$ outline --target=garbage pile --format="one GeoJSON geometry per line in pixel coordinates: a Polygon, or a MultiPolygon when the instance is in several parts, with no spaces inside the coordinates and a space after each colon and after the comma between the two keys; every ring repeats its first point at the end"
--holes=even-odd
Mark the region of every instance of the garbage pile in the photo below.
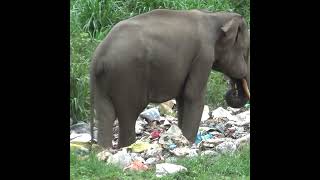
{"type": "MultiPolygon", "coordinates": [[[[155,167],[157,176],[160,177],[170,173],[174,173],[180,171],[187,170],[185,167],[173,164],[178,158],[185,157],[193,157],[205,155],[215,156],[225,153],[233,153],[244,145],[250,143],[250,111],[249,107],[238,109],[228,107],[227,109],[220,107],[214,110],[210,113],[208,106],[205,106],[203,112],[199,129],[194,143],[192,145],[184,136],[178,126],[178,120],[176,117],[177,112],[174,99],[156,106],[148,106],[146,110],[142,112],[137,120],[135,129],[137,137],[136,142],[127,147],[116,149],[119,129],[117,120],[115,121],[113,131],[113,148],[100,151],[97,155],[98,159],[102,161],[119,166],[125,170],[132,170],[143,171],[155,167]]],[[[90,140],[90,128],[88,124],[82,122],[71,125],[70,140],[70,144],[71,148],[81,155],[85,155],[89,152],[88,148],[90,140]]],[[[97,128],[94,132],[96,138],[97,132],[97,128]]]]}

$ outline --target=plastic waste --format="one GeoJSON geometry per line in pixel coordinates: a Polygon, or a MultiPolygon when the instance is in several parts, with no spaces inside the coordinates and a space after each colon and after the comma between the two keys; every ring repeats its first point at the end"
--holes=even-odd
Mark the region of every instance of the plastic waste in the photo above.
{"type": "Polygon", "coordinates": [[[210,156],[216,156],[219,154],[215,151],[211,150],[206,150],[201,152],[201,156],[207,155],[210,156]]]}
{"type": "Polygon", "coordinates": [[[186,156],[188,153],[189,155],[190,149],[189,147],[180,147],[176,148],[172,150],[169,151],[174,154],[174,155],[179,157],[186,156]]]}
{"type": "Polygon", "coordinates": [[[166,132],[162,133],[160,137],[159,142],[161,144],[166,148],[169,148],[170,145],[175,144],[175,145],[180,147],[181,146],[185,146],[189,145],[189,141],[183,136],[182,132],[177,125],[173,124],[166,132]]]}
{"type": "Polygon", "coordinates": [[[231,141],[226,141],[216,146],[216,148],[215,148],[217,152],[224,154],[227,153],[233,153],[237,148],[235,143],[231,141]]]}
{"type": "Polygon", "coordinates": [[[201,119],[201,121],[204,121],[210,118],[209,113],[209,106],[205,105],[203,111],[201,119]]]}
{"type": "Polygon", "coordinates": [[[138,160],[133,161],[129,166],[128,166],[123,169],[123,170],[127,170],[127,169],[135,171],[144,171],[148,169],[148,166],[146,165],[142,162],[138,160]]]}
{"type": "Polygon", "coordinates": [[[153,157],[149,158],[145,161],[145,163],[146,165],[150,165],[157,164],[155,163],[159,160],[157,158],[153,157]]]}
{"type": "Polygon", "coordinates": [[[250,103],[246,103],[248,104],[245,104],[245,108],[250,108],[250,103]]]}
{"type": "Polygon", "coordinates": [[[213,111],[212,112],[212,117],[217,118],[221,118],[225,117],[230,120],[236,121],[239,119],[235,116],[231,115],[231,113],[223,108],[221,107],[218,108],[213,111]]]}
{"type": "Polygon", "coordinates": [[[107,162],[108,164],[112,164],[121,167],[119,168],[123,168],[129,166],[132,162],[132,160],[130,154],[127,153],[126,149],[122,149],[124,150],[120,151],[113,155],[108,158],[107,162]]]}
{"type": "Polygon", "coordinates": [[[145,151],[151,147],[151,144],[148,142],[146,142],[138,140],[137,141],[129,146],[128,145],[128,149],[131,149],[133,153],[134,152],[138,152],[139,153],[145,151]]]}
{"type": "Polygon", "coordinates": [[[158,109],[156,108],[152,108],[147,110],[146,110],[140,114],[140,117],[147,119],[149,121],[161,120],[160,119],[160,114],[158,109]]]}
{"type": "Polygon", "coordinates": [[[70,142],[84,142],[82,143],[90,142],[91,140],[91,135],[87,133],[83,133],[79,134],[75,133],[71,133],[70,138],[70,142]]]}
{"type": "Polygon", "coordinates": [[[152,144],[150,148],[148,149],[147,150],[145,154],[145,155],[147,158],[152,157],[156,157],[162,154],[162,151],[163,149],[160,145],[156,144],[152,144]]]}
{"type": "Polygon", "coordinates": [[[160,131],[159,130],[155,130],[150,134],[152,139],[155,139],[160,137],[160,131]]]}
{"type": "Polygon", "coordinates": [[[103,151],[97,154],[97,156],[98,160],[103,161],[107,161],[110,156],[112,156],[112,153],[107,150],[106,150],[104,151],[103,151]]]}
{"type": "Polygon", "coordinates": [[[156,176],[159,177],[166,176],[164,175],[176,173],[180,171],[187,171],[187,168],[183,167],[184,166],[168,163],[160,163],[162,164],[157,164],[156,167],[156,176]]]}

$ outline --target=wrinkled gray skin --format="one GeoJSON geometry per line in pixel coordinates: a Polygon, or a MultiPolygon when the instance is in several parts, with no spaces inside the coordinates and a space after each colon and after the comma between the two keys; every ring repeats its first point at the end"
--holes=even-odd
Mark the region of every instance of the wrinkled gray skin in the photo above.
{"type": "Polygon", "coordinates": [[[118,147],[123,147],[135,142],[135,123],[137,118],[149,103],[160,103],[175,98],[178,105],[178,124],[184,135],[189,141],[194,142],[199,125],[204,105],[204,98],[209,74],[212,69],[222,72],[236,82],[245,77],[249,83],[249,69],[246,61],[249,44],[248,31],[244,19],[239,14],[219,12],[211,13],[199,10],[182,11],[168,10],[153,10],[153,11],[122,21],[115,25],[106,37],[97,48],[92,59],[90,74],[91,100],[96,113],[96,119],[98,123],[98,144],[103,147],[112,147],[112,129],[114,120],[118,117],[120,130],[118,147]]]}

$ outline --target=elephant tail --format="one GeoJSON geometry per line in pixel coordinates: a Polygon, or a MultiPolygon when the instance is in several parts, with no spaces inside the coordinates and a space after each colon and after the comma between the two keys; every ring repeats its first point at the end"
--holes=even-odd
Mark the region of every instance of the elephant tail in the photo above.
{"type": "Polygon", "coordinates": [[[89,119],[90,125],[90,130],[91,140],[91,144],[95,143],[94,142],[94,124],[95,114],[94,107],[95,91],[96,87],[95,89],[95,83],[96,83],[94,71],[92,67],[91,66],[90,71],[89,85],[90,87],[90,121],[89,119]]]}

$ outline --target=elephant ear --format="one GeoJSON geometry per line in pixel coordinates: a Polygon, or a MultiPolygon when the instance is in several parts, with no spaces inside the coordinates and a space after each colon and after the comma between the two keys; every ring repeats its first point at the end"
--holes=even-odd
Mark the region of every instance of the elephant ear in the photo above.
{"type": "Polygon", "coordinates": [[[235,42],[238,36],[239,30],[239,23],[238,18],[233,18],[230,20],[221,27],[221,31],[222,30],[224,34],[223,39],[223,41],[229,45],[234,45],[235,42]]]}

